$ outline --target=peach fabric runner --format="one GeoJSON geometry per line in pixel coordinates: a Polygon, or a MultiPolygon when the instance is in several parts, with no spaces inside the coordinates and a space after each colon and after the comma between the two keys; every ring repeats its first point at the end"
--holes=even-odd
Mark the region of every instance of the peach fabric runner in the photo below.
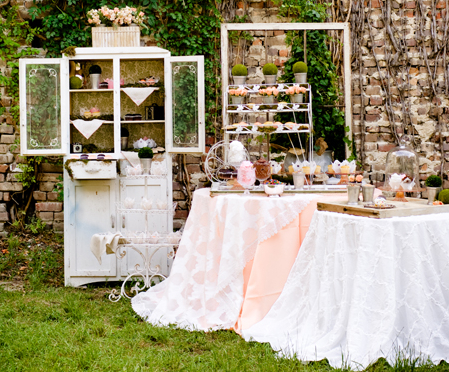
{"type": "MultiPolygon", "coordinates": [[[[291,224],[311,201],[316,199],[318,195],[308,194],[285,195],[279,198],[269,198],[263,195],[228,195],[211,198],[209,189],[201,189],[194,192],[193,204],[170,275],[167,279],[145,292],[141,292],[132,299],[133,309],[151,324],[175,324],[182,328],[204,330],[233,328],[238,320],[244,298],[244,269],[247,263],[254,258],[260,244],[278,233],[285,227],[291,224]]],[[[283,257],[276,253],[276,260],[282,261],[283,257]]],[[[287,247],[292,245],[286,241],[287,247]]],[[[290,259],[293,263],[294,254],[290,259]]]]}
{"type": "Polygon", "coordinates": [[[301,244],[305,237],[307,232],[318,201],[340,201],[347,200],[347,194],[316,194],[314,199],[307,206],[289,225],[285,227],[272,237],[266,240],[258,245],[254,259],[248,262],[244,270],[244,298],[239,318],[235,326],[235,330],[239,333],[243,330],[247,329],[262,319],[268,312],[281,293],[296,257],[301,244]]]}

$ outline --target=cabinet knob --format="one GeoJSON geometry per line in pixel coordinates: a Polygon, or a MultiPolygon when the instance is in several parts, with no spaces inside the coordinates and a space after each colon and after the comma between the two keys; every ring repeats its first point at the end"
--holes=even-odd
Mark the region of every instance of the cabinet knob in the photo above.
{"type": "Polygon", "coordinates": [[[122,216],[122,228],[125,228],[125,216],[122,216]]]}
{"type": "Polygon", "coordinates": [[[113,230],[115,227],[115,220],[114,215],[111,215],[111,226],[113,230]]]}

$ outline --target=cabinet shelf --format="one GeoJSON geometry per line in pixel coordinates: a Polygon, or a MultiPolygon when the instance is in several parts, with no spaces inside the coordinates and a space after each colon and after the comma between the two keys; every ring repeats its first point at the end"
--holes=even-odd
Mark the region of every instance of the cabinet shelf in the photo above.
{"type": "MultiPolygon", "coordinates": [[[[133,124],[152,123],[165,123],[165,120],[142,120],[138,121],[128,120],[129,121],[124,120],[119,122],[122,123],[133,124]]],[[[114,121],[104,121],[103,124],[114,124],[114,121]]],[[[72,125],[73,125],[73,123],[69,123],[72,125]]]]}
{"type": "Polygon", "coordinates": [[[70,89],[69,92],[72,93],[97,93],[112,92],[115,90],[113,89],[70,89]]]}

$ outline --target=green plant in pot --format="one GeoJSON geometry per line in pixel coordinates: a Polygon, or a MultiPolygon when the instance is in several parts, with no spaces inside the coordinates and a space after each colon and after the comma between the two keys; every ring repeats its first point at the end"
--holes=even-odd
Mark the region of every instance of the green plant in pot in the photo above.
{"type": "Polygon", "coordinates": [[[98,89],[99,87],[101,73],[102,71],[100,66],[96,65],[92,65],[89,69],[89,75],[92,89],[98,89]]]}
{"type": "Polygon", "coordinates": [[[263,66],[263,72],[265,79],[265,84],[276,84],[276,82],[278,70],[275,64],[271,63],[268,63],[263,66]]]}
{"type": "Polygon", "coordinates": [[[438,195],[438,200],[444,203],[445,204],[449,204],[449,189],[443,189],[438,195]]]}
{"type": "Polygon", "coordinates": [[[127,149],[128,148],[128,144],[129,132],[126,127],[121,127],[121,149],[122,151],[127,149]]]}
{"type": "Polygon", "coordinates": [[[244,65],[240,64],[236,64],[232,69],[231,72],[233,79],[235,85],[242,85],[246,83],[246,79],[248,74],[248,70],[247,69],[244,65]]]}
{"type": "Polygon", "coordinates": [[[298,83],[307,83],[307,74],[308,68],[305,62],[297,62],[293,65],[292,70],[293,71],[295,78],[295,82],[298,83]]]}
{"type": "Polygon", "coordinates": [[[74,76],[70,77],[70,89],[81,89],[82,87],[83,82],[81,78],[77,76],[74,76]]]}
{"type": "Polygon", "coordinates": [[[139,148],[138,156],[140,159],[141,165],[143,172],[143,174],[150,174],[151,165],[153,156],[153,150],[149,147],[144,147],[140,149],[139,148]]]}
{"type": "Polygon", "coordinates": [[[442,185],[442,180],[439,176],[435,175],[431,175],[426,179],[425,184],[427,188],[427,192],[428,202],[429,205],[433,204],[434,200],[439,196],[438,194],[442,185]]]}

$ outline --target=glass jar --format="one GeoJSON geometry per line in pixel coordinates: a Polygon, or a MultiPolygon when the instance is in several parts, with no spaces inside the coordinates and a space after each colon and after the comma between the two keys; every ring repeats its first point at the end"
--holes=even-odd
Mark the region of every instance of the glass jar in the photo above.
{"type": "Polygon", "coordinates": [[[405,142],[406,138],[403,136],[400,141],[399,145],[388,152],[386,159],[385,180],[384,189],[394,191],[416,191],[420,189],[419,180],[419,156],[412,148],[407,146],[405,142]]]}
{"type": "Polygon", "coordinates": [[[254,164],[256,179],[261,183],[266,180],[271,176],[271,164],[266,159],[262,158],[259,158],[254,164]]]}

